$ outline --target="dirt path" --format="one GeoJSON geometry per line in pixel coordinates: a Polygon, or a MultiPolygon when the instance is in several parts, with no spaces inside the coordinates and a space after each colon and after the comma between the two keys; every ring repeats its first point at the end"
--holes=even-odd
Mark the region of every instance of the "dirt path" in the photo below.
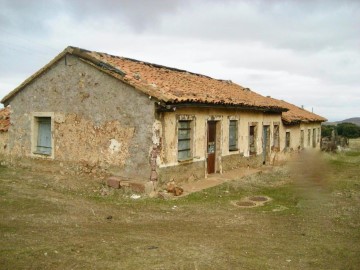
{"type": "Polygon", "coordinates": [[[239,179],[246,176],[256,174],[269,168],[265,167],[263,168],[258,169],[248,168],[240,168],[225,172],[221,174],[217,173],[218,174],[212,174],[205,178],[192,182],[186,183],[180,186],[184,189],[184,193],[180,196],[177,197],[183,197],[188,195],[194,192],[197,192],[205,189],[210,188],[235,179],[239,179]]]}

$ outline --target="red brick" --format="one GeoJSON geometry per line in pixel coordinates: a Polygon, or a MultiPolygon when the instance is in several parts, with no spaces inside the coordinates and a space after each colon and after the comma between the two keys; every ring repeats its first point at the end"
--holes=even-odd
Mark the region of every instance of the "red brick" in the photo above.
{"type": "Polygon", "coordinates": [[[113,188],[119,189],[120,187],[120,180],[118,178],[114,177],[109,177],[107,180],[107,185],[113,188]]]}

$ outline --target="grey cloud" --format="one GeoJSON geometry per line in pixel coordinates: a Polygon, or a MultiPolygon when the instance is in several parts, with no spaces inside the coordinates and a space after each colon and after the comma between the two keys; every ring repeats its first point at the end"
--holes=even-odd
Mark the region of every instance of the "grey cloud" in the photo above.
{"type": "Polygon", "coordinates": [[[217,39],[243,41],[255,40],[278,47],[312,51],[328,47],[340,48],[350,44],[354,47],[357,43],[360,29],[356,26],[360,24],[360,18],[359,14],[360,2],[352,1],[250,1],[231,1],[226,5],[213,0],[207,7],[207,13],[202,13],[203,5],[194,5],[190,11],[184,9],[176,22],[168,20],[169,26],[164,25],[164,33],[169,34],[188,36],[212,40],[217,39]]]}
{"type": "Polygon", "coordinates": [[[91,16],[91,19],[100,21],[109,16],[114,16],[115,20],[120,21],[124,18],[135,30],[140,31],[147,29],[148,27],[158,23],[160,16],[163,14],[175,13],[178,6],[182,3],[183,5],[186,1],[175,0],[173,1],[164,0],[142,1],[120,0],[97,0],[89,2],[85,2],[80,0],[76,0],[67,2],[68,9],[72,11],[74,16],[78,16],[87,19],[91,16]]]}
{"type": "MultiPolygon", "coordinates": [[[[1,0],[2,11],[0,11],[1,19],[1,26],[14,29],[25,32],[30,30],[34,33],[41,35],[46,33],[46,21],[63,14],[70,16],[76,21],[80,22],[87,21],[97,21],[101,24],[106,22],[108,18],[112,18],[116,23],[112,26],[126,23],[132,27],[135,31],[143,31],[157,24],[162,14],[166,14],[175,13],[179,5],[185,4],[187,1],[176,0],[172,1],[163,0],[143,1],[119,0],[94,0],[90,1],[76,0],[59,0],[39,1],[31,0],[27,1],[23,0],[1,0]]],[[[105,24],[102,27],[107,28],[105,24]]]]}

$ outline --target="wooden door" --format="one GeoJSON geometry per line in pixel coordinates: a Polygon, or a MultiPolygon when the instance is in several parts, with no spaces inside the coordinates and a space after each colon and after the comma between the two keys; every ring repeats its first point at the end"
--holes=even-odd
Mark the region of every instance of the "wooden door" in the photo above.
{"type": "Polygon", "coordinates": [[[208,131],[207,150],[207,171],[209,174],[214,173],[215,173],[215,169],[216,151],[216,122],[214,121],[209,121],[208,124],[208,131]]]}

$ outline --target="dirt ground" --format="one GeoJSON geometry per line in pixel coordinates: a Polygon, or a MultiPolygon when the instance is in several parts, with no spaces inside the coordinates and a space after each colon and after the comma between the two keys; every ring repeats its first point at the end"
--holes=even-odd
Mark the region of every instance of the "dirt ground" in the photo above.
{"type": "Polygon", "coordinates": [[[0,167],[0,269],[359,269],[360,260],[360,142],[354,142],[353,150],[335,154],[318,154],[302,153],[286,166],[276,167],[269,171],[245,176],[232,174],[232,179],[221,184],[174,200],[153,199],[142,197],[132,200],[130,191],[109,189],[98,179],[31,172],[20,169],[0,167]],[[266,196],[272,200],[256,207],[240,207],[235,203],[251,196],[266,196]]]}

